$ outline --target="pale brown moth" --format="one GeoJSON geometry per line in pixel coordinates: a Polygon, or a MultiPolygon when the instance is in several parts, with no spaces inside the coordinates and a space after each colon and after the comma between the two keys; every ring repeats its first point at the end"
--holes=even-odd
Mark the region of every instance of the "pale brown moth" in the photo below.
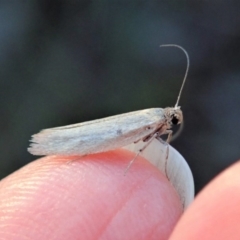
{"type": "MultiPolygon", "coordinates": [[[[160,108],[153,108],[131,112],[86,122],[43,130],[32,136],[30,147],[28,149],[29,152],[34,155],[80,155],[80,156],[117,149],[142,140],[146,145],[141,149],[139,149],[139,153],[144,150],[153,139],[156,138],[162,141],[160,137],[165,134],[169,135],[166,142],[169,143],[172,135],[172,125],[182,124],[183,120],[183,115],[179,105],[178,107],[180,97],[185,83],[189,68],[189,58],[185,49],[178,45],[172,44],[160,45],[160,47],[176,47],[182,50],[185,54],[187,58],[187,66],[185,74],[176,103],[174,107],[160,108]]],[[[129,163],[128,169],[137,156],[129,163]]]]}

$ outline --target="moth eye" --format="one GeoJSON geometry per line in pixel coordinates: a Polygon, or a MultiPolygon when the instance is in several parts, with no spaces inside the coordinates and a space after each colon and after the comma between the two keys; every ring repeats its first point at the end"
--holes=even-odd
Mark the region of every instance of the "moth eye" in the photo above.
{"type": "Polygon", "coordinates": [[[179,123],[179,119],[175,116],[173,116],[171,121],[173,125],[177,125],[179,123]]]}

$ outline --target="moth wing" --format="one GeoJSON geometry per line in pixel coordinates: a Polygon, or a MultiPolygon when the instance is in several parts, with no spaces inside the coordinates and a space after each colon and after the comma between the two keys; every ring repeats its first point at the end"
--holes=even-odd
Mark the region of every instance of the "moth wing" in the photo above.
{"type": "Polygon", "coordinates": [[[76,124],[42,130],[41,132],[32,136],[30,147],[28,149],[29,152],[34,155],[83,155],[111,150],[125,146],[134,142],[152,133],[159,125],[164,124],[164,111],[160,108],[152,108],[118,115],[97,120],[76,124]]]}

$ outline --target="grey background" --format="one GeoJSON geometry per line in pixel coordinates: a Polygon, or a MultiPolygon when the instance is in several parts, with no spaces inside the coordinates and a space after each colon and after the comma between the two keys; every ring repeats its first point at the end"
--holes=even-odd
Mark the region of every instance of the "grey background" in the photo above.
{"type": "Polygon", "coordinates": [[[28,0],[24,1],[0,1],[0,125],[1,129],[0,146],[0,174],[1,178],[35,159],[26,150],[31,135],[41,129],[80,122],[145,108],[174,106],[186,67],[186,58],[180,50],[173,48],[160,49],[159,44],[172,43],[181,45],[188,51],[191,63],[190,70],[180,103],[184,112],[185,126],[181,136],[172,144],[187,160],[193,172],[197,191],[210,181],[213,177],[240,157],[239,141],[240,97],[240,5],[239,1],[138,1],[134,0],[130,1],[62,1],[52,0],[38,1],[28,0]]]}

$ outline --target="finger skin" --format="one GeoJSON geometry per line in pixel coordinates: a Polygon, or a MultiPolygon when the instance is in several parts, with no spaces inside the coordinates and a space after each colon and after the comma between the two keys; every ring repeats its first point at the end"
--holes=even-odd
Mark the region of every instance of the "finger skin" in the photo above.
{"type": "Polygon", "coordinates": [[[180,220],[171,236],[170,240],[188,240],[192,239],[196,240],[200,239],[209,240],[207,239],[216,240],[224,240],[228,239],[235,240],[240,240],[240,161],[226,170],[212,181],[197,197],[193,203],[185,213],[180,220]]]}
{"type": "Polygon", "coordinates": [[[51,156],[40,159],[26,166],[4,179],[0,183],[0,238],[10,240],[15,239],[19,240],[26,239],[54,239],[61,240],[72,239],[76,240],[109,239],[120,240],[129,239],[167,239],[176,223],[181,216],[182,210],[178,195],[163,174],[140,156],[124,177],[124,170],[134,154],[125,150],[116,150],[110,152],[91,155],[83,157],[63,157],[51,156]]]}

